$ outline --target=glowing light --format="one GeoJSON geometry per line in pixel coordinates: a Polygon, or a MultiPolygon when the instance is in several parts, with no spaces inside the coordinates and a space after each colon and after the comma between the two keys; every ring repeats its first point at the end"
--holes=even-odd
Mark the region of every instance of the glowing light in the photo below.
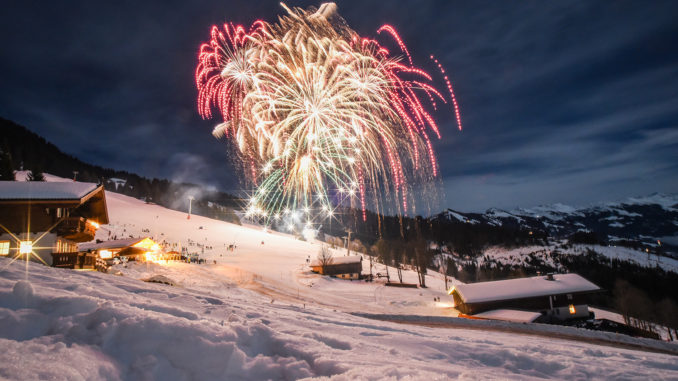
{"type": "Polygon", "coordinates": [[[31,254],[33,250],[33,242],[31,241],[21,241],[19,247],[19,253],[22,254],[31,254]]]}
{"type": "MultiPolygon", "coordinates": [[[[436,100],[447,103],[448,98],[434,87],[432,77],[422,69],[415,67],[408,49],[394,27],[384,24],[376,33],[396,42],[400,50],[393,55],[377,40],[361,37],[336,14],[336,4],[324,4],[318,9],[289,8],[281,4],[287,13],[276,23],[255,22],[249,29],[231,24],[212,28],[210,41],[200,47],[196,72],[198,111],[204,119],[210,119],[215,108],[224,120],[214,130],[213,135],[230,139],[234,144],[247,177],[261,192],[251,200],[266,211],[265,216],[277,216],[280,211],[308,206],[313,195],[319,195],[318,203],[331,205],[329,189],[338,189],[341,194],[351,185],[350,196],[358,192],[364,219],[367,206],[371,204],[379,211],[388,204],[396,206],[398,213],[407,212],[416,193],[411,189],[431,182],[438,174],[438,165],[429,135],[440,138],[439,128],[430,111],[436,109],[436,100]]],[[[458,106],[449,80],[440,63],[432,57],[442,75],[460,128],[461,122],[458,106]]]]}
{"type": "Polygon", "coordinates": [[[571,314],[575,314],[576,312],[575,306],[571,304],[569,306],[569,313],[571,314]]]}
{"type": "Polygon", "coordinates": [[[94,221],[88,220],[87,219],[87,223],[88,223],[93,226],[93,227],[97,229],[100,228],[100,224],[94,221]]]}
{"type": "Polygon", "coordinates": [[[99,253],[99,257],[103,259],[108,259],[112,258],[112,252],[108,250],[100,250],[99,253]]]}
{"type": "Polygon", "coordinates": [[[135,247],[145,249],[149,251],[156,252],[160,251],[160,246],[151,239],[149,238],[144,238],[143,240],[133,245],[133,247],[135,247]]]}

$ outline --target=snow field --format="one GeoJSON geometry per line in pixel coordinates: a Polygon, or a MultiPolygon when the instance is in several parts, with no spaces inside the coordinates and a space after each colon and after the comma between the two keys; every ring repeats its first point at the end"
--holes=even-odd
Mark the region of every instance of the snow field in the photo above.
{"type": "MultiPolygon", "coordinates": [[[[292,379],[327,377],[338,380],[367,379],[440,379],[553,378],[666,379],[678,377],[678,363],[675,356],[599,346],[586,343],[507,333],[460,329],[432,328],[367,319],[324,307],[300,306],[279,301],[270,302],[267,296],[240,287],[229,279],[209,274],[215,266],[181,265],[169,274],[188,273],[186,279],[206,278],[190,287],[185,285],[171,286],[142,282],[131,277],[56,269],[30,263],[28,275],[22,262],[8,265],[9,259],[0,259],[0,319],[0,377],[7,379],[119,380],[292,379]]],[[[164,272],[164,266],[134,264],[130,273],[164,272]]]]}
{"type": "MultiPolygon", "coordinates": [[[[177,212],[121,195],[106,192],[112,224],[99,230],[99,238],[149,235],[202,252],[197,243],[209,247],[202,256],[213,262],[203,265],[179,263],[115,266],[123,276],[49,268],[38,264],[11,263],[4,257],[0,261],[0,379],[105,380],[239,380],[327,378],[336,380],[533,379],[678,379],[678,362],[675,356],[538,336],[464,328],[436,328],[364,318],[356,313],[435,315],[444,320],[457,314],[432,300],[435,296],[447,301],[442,280],[435,272],[427,277],[428,289],[405,289],[385,287],[380,283],[350,282],[309,273],[305,258],[316,256],[320,244],[299,241],[284,234],[263,232],[260,228],[230,224],[177,212]],[[161,275],[173,281],[174,286],[139,281],[161,275]],[[235,242],[238,249],[228,253],[224,246],[235,242]]],[[[416,282],[416,273],[405,271],[405,282],[416,282]]],[[[364,273],[369,271],[369,261],[364,260],[364,273]]],[[[391,280],[398,278],[392,268],[391,280]]],[[[373,271],[384,272],[383,266],[373,271]]]]}

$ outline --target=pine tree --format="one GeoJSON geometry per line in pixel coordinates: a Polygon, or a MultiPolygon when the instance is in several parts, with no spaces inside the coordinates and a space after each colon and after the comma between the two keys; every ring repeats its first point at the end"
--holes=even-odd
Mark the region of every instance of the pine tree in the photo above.
{"type": "Polygon", "coordinates": [[[12,158],[8,148],[6,141],[0,149],[0,181],[15,181],[15,176],[13,168],[12,158]]]}
{"type": "Polygon", "coordinates": [[[26,180],[29,181],[46,181],[44,175],[44,174],[40,166],[36,165],[31,169],[27,175],[26,180]]]}

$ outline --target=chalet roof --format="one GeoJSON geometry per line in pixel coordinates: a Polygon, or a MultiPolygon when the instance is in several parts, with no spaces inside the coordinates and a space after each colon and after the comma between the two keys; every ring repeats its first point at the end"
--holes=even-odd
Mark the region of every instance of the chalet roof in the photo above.
{"type": "Polygon", "coordinates": [[[46,200],[64,200],[81,201],[100,187],[97,184],[80,182],[46,182],[2,181],[0,184],[0,201],[10,200],[14,201],[25,200],[39,201],[46,200]]]}
{"type": "Polygon", "coordinates": [[[547,280],[547,276],[539,276],[524,278],[466,284],[455,285],[454,289],[465,303],[475,303],[504,300],[508,300],[544,296],[583,292],[591,292],[601,290],[598,286],[578,275],[572,273],[570,274],[557,274],[553,275],[554,280],[547,280]]]}
{"type": "MultiPolygon", "coordinates": [[[[75,216],[83,217],[102,224],[109,223],[104,186],[92,183],[65,181],[30,182],[26,181],[1,181],[0,186],[0,204],[7,213],[9,221],[5,220],[5,223],[12,224],[12,220],[17,220],[10,215],[25,214],[27,205],[36,208],[64,208],[77,209],[75,216]]],[[[5,227],[18,231],[16,227],[5,227]]]]}
{"type": "Polygon", "coordinates": [[[128,247],[138,243],[142,241],[148,237],[139,237],[137,238],[131,238],[114,240],[106,241],[98,243],[94,242],[89,242],[78,245],[79,251],[93,250],[108,249],[120,249],[128,247]]]}
{"type": "MultiPolygon", "coordinates": [[[[361,256],[333,256],[332,259],[331,263],[327,264],[329,266],[333,265],[346,264],[355,263],[359,263],[363,260],[361,256]]],[[[314,260],[311,264],[310,266],[314,267],[321,266],[320,261],[318,260],[314,260]]]]}

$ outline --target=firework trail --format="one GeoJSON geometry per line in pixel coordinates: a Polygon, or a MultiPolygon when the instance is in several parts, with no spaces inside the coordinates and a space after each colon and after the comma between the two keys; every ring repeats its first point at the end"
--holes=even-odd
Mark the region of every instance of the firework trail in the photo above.
{"type": "MultiPolygon", "coordinates": [[[[436,108],[436,100],[447,104],[447,98],[433,86],[431,76],[413,65],[409,51],[393,27],[385,24],[377,33],[392,38],[402,52],[394,56],[376,40],[359,37],[337,13],[335,4],[326,2],[317,9],[289,8],[281,4],[288,13],[273,24],[257,21],[249,29],[231,24],[212,28],[210,42],[201,46],[196,74],[199,112],[203,118],[213,118],[212,111],[217,109],[223,120],[212,132],[217,137],[226,137],[236,145],[245,173],[256,187],[247,212],[269,218],[277,218],[300,209],[321,209],[330,216],[334,207],[348,200],[352,205],[359,204],[365,219],[365,209],[369,204],[379,212],[391,199],[399,214],[415,208],[413,186],[430,182],[438,176],[438,165],[431,143],[431,135],[440,138],[439,128],[426,107],[436,108]]],[[[450,82],[445,74],[445,81],[460,130],[461,120],[450,82]]],[[[435,60],[442,74],[445,69],[435,60]]]]}

